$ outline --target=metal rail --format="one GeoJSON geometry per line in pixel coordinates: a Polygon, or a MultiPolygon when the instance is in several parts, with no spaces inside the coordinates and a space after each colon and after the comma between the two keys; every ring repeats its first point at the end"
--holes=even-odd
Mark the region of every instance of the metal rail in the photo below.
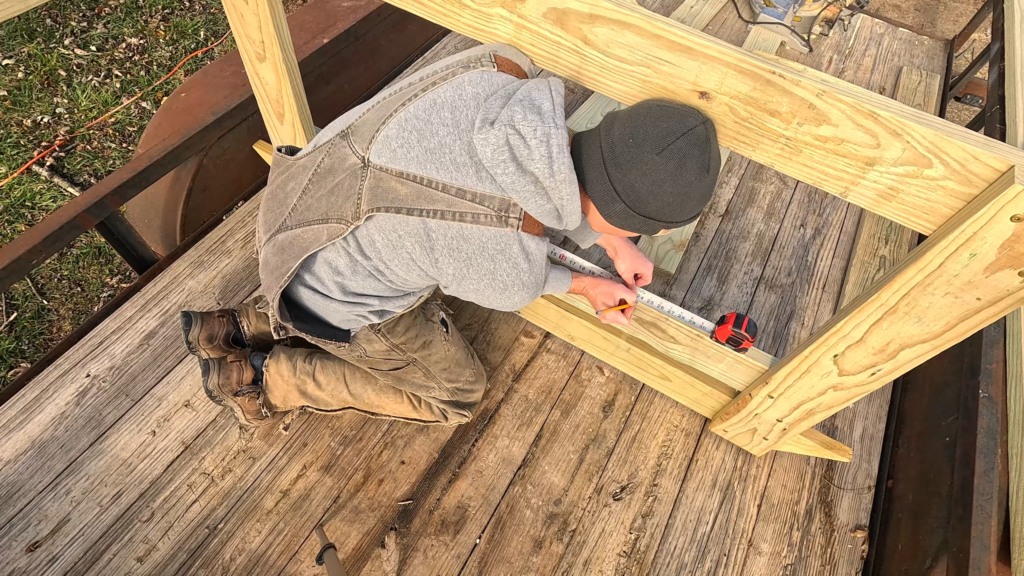
{"type": "Polygon", "coordinates": [[[940,107],[940,117],[946,116],[949,101],[953,100],[979,108],[979,112],[965,127],[975,131],[983,130],[986,135],[998,140],[1005,140],[1005,104],[1003,75],[1005,66],[1003,41],[1004,29],[1004,7],[1002,0],[987,0],[959,33],[951,40],[947,57],[946,77],[940,107]],[[992,19],[991,42],[977,54],[964,71],[954,76],[952,72],[955,58],[982,24],[991,15],[992,19]],[[977,73],[988,64],[988,77],[986,81],[976,80],[977,73]]]}
{"type": "MultiPolygon", "coordinates": [[[[30,381],[86,335],[209,232],[241,201],[248,199],[263,186],[260,182],[222,210],[165,256],[158,259],[140,237],[136,240],[146,248],[140,249],[124,239],[138,234],[120,214],[120,207],[127,201],[246,119],[258,113],[258,106],[249,86],[246,82],[238,93],[227,95],[204,110],[194,129],[167,137],[154,145],[0,249],[0,293],[26,276],[29,272],[90,228],[115,238],[115,249],[141,274],[137,280],[96,312],[28,369],[0,391],[0,405],[10,399],[30,381]]],[[[365,101],[397,77],[443,37],[447,30],[391,6],[368,1],[346,3],[343,8],[353,15],[348,20],[335,18],[321,26],[321,33],[296,48],[302,73],[325,73],[321,66],[329,61],[332,66],[358,71],[359,76],[370,80],[362,92],[353,92],[348,108],[365,101]],[[357,57],[362,46],[371,46],[381,41],[381,34],[386,34],[389,51],[398,58],[371,60],[357,57]]]]}

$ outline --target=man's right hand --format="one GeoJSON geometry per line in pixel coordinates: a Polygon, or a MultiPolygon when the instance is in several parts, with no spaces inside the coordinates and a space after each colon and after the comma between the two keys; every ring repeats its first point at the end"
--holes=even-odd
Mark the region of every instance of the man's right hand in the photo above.
{"type": "Polygon", "coordinates": [[[597,311],[604,310],[623,304],[628,304],[632,306],[624,310],[606,312],[598,316],[602,323],[611,324],[628,325],[636,303],[637,293],[633,290],[620,283],[610,279],[572,272],[572,282],[569,293],[583,295],[597,311]]]}

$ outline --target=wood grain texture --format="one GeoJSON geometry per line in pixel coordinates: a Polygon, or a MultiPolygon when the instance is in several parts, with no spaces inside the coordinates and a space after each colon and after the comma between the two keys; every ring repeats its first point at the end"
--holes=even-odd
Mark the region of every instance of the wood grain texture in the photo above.
{"type": "Polygon", "coordinates": [[[678,487],[690,470],[705,465],[702,461],[693,461],[692,455],[704,423],[703,417],[651,388],[644,387],[583,515],[578,524],[556,570],[548,572],[554,574],[646,574],[659,547],[678,487]]]}
{"type": "Polygon", "coordinates": [[[1006,319],[1006,350],[1007,422],[1009,477],[1010,544],[1013,576],[1024,574],[1024,453],[1024,374],[1024,319],[1020,308],[1010,313],[1006,319]]]}
{"type": "Polygon", "coordinates": [[[201,386],[181,386],[184,381],[198,382],[198,364],[194,361],[180,364],[152,391],[35,498],[25,510],[0,530],[0,541],[11,550],[25,551],[33,542],[43,542],[35,552],[6,555],[3,571],[13,574],[62,574],[68,571],[130,503],[154,481],[182,450],[192,442],[219,413],[218,408],[206,399],[201,386]],[[109,482],[109,476],[111,470],[117,470],[118,482],[109,482]]]}
{"type": "Polygon", "coordinates": [[[715,121],[721,143],[736,152],[922,232],[931,233],[1017,163],[1024,164],[1024,152],[1002,144],[801,65],[763,55],[755,55],[625,2],[613,0],[503,1],[482,3],[475,0],[393,0],[393,4],[482,41],[511,43],[521,49],[539,65],[628,105],[647,98],[669,98],[700,108],[715,121]]]}
{"type": "Polygon", "coordinates": [[[186,574],[246,574],[277,571],[288,561],[301,541],[322,516],[334,497],[366,463],[390,423],[386,421],[373,421],[352,412],[328,418],[313,418],[290,438],[277,456],[234,505],[231,511],[192,554],[178,572],[186,574]]]}
{"type": "MultiPolygon", "coordinates": [[[[574,132],[578,133],[595,127],[608,112],[624,108],[624,105],[600,93],[595,93],[586,100],[567,120],[567,126],[574,132]]],[[[686,0],[669,16],[671,20],[699,30],[703,29],[728,0],[686,0]]]]}
{"type": "Polygon", "coordinates": [[[270,143],[263,140],[258,140],[252,147],[268,165],[271,164],[273,153],[273,147],[270,143]]]}
{"type": "Polygon", "coordinates": [[[242,301],[258,287],[257,263],[251,257],[208,259],[208,253],[252,254],[258,197],[247,203],[104,322],[0,409],[0,493],[0,525],[6,524],[27,506],[35,497],[189,355],[183,345],[176,315],[183,309],[216,309],[242,301]]]}
{"type": "MultiPolygon", "coordinates": [[[[897,263],[903,260],[916,244],[916,233],[877,214],[866,212],[861,217],[854,252],[855,256],[851,259],[839,304],[840,310],[880,278],[897,263]]],[[[919,68],[904,67],[900,72],[894,95],[895,99],[916,109],[931,114],[938,114],[942,76],[919,68]]]]}
{"type": "Polygon", "coordinates": [[[461,573],[466,574],[551,574],[557,566],[579,523],[641,389],[642,384],[586,354],[564,389],[552,411],[461,573]]]}
{"type": "MultiPolygon", "coordinates": [[[[1007,410],[1009,477],[1010,541],[1012,576],[1024,576],[1024,454],[1024,374],[1024,325],[1024,310],[1018,309],[1007,316],[1005,326],[1006,332],[1007,410]]],[[[1024,149],[1024,0],[1004,0],[1004,72],[1006,135],[1007,144],[1024,149]]]]}
{"type": "Polygon", "coordinates": [[[223,6],[272,143],[276,146],[291,145],[303,147],[312,139],[315,133],[282,3],[278,0],[224,0],[223,6]]]}
{"type": "Polygon", "coordinates": [[[1006,144],[1024,149],[1024,0],[1004,0],[1004,54],[1005,70],[1004,74],[1006,118],[1006,144]]]}
{"type": "Polygon", "coordinates": [[[31,9],[44,4],[48,0],[4,0],[0,2],[0,22],[13,18],[31,9]]]}
{"type": "Polygon", "coordinates": [[[1024,213],[1024,189],[1019,171],[1013,168],[923,243],[910,257],[859,297],[809,341],[787,357],[713,419],[711,429],[759,456],[781,441],[794,436],[1009,312],[1024,299],[1021,289],[1024,280],[1018,274],[1024,260],[1024,227],[1011,221],[1011,217],[1024,213]]]}
{"type": "Polygon", "coordinates": [[[458,460],[450,476],[443,476],[419,505],[421,513],[414,516],[410,525],[398,534],[399,572],[403,574],[457,574],[462,568],[520,466],[569,378],[583,354],[557,338],[545,337],[534,357],[513,378],[514,384],[462,460],[458,460]]]}
{"type": "MultiPolygon", "coordinates": [[[[710,341],[705,334],[658,312],[641,306],[636,309],[630,327],[606,326],[597,320],[587,300],[575,295],[541,297],[519,312],[523,317],[703,415],[713,414],[718,406],[724,406],[741,388],[744,379],[753,378],[767,370],[770,362],[751,355],[742,356],[710,341]]],[[[848,448],[817,432],[809,431],[807,435],[776,449],[813,456],[848,461],[853,456],[848,448]]]]}

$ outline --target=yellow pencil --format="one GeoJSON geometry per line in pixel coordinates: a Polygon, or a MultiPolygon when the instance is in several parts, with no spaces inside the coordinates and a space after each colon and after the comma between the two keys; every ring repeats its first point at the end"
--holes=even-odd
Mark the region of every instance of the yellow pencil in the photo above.
{"type": "Polygon", "coordinates": [[[628,308],[632,306],[631,304],[625,304],[598,311],[595,314],[600,315],[606,312],[622,310],[628,308]]]}

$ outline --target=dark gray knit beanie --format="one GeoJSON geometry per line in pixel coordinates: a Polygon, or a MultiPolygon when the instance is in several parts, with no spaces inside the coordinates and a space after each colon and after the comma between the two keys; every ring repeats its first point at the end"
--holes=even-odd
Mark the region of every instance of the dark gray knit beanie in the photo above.
{"type": "Polygon", "coordinates": [[[648,100],[606,115],[597,127],[574,135],[571,153],[578,180],[602,216],[612,225],[634,233],[656,234],[662,230],[678,228],[696,219],[710,199],[715,187],[721,162],[714,123],[698,109],[665,100],[648,100]]]}

